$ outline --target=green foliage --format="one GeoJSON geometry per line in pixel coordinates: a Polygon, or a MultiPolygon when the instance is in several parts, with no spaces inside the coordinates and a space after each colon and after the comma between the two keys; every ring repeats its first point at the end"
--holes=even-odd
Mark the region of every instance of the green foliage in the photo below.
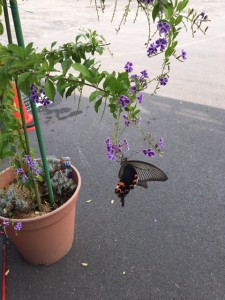
{"type": "MultiPolygon", "coordinates": [[[[51,182],[53,189],[53,191],[57,194],[61,195],[66,192],[64,191],[70,192],[74,192],[76,188],[76,186],[73,181],[73,180],[68,178],[67,175],[70,170],[70,168],[63,168],[62,165],[61,161],[53,156],[47,158],[48,162],[49,172],[50,172],[51,182]]],[[[45,179],[45,176],[42,162],[38,160],[38,167],[41,173],[40,173],[45,179]]],[[[47,193],[47,190],[45,180],[42,180],[44,181],[39,183],[43,194],[45,193],[45,189],[47,193]]]]}
{"type": "Polygon", "coordinates": [[[13,188],[10,188],[6,191],[1,190],[0,193],[0,214],[1,216],[10,217],[11,213],[13,210],[22,212],[26,212],[28,210],[29,206],[27,202],[20,198],[20,197],[15,191],[13,188]]]}

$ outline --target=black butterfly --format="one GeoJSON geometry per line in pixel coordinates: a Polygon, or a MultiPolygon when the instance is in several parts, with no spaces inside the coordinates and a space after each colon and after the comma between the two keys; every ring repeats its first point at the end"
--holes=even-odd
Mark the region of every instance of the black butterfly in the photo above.
{"type": "Polygon", "coordinates": [[[120,180],[115,190],[115,192],[121,200],[120,199],[123,208],[124,204],[124,200],[125,196],[129,193],[130,189],[134,189],[135,185],[140,186],[147,188],[147,181],[165,181],[168,179],[166,174],[161,170],[155,166],[151,164],[141,161],[130,160],[132,161],[127,160],[127,158],[122,158],[121,163],[121,168],[120,168],[118,176],[120,180]]]}

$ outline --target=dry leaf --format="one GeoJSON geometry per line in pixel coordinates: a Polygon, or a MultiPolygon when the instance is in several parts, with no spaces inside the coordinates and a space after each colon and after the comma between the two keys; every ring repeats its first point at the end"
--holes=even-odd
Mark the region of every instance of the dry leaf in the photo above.
{"type": "Polygon", "coordinates": [[[92,200],[87,200],[86,203],[88,203],[92,202],[92,200]]]}
{"type": "Polygon", "coordinates": [[[82,266],[87,267],[88,265],[88,263],[81,263],[82,266]]]}
{"type": "Polygon", "coordinates": [[[111,200],[111,204],[114,204],[115,200],[111,200]]]}

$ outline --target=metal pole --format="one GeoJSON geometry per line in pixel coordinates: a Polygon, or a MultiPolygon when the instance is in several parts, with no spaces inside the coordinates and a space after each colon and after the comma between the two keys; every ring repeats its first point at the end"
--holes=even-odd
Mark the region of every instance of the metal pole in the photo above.
{"type": "MultiPolygon", "coordinates": [[[[41,128],[36,105],[31,101],[30,100],[32,112],[36,129],[36,132],[40,151],[43,164],[44,171],[45,173],[48,190],[50,203],[53,206],[55,202],[51,183],[48,165],[46,157],[46,153],[45,151],[44,144],[42,136],[41,128]]],[[[14,24],[14,28],[15,28],[18,45],[24,48],[26,48],[25,47],[20,19],[19,14],[17,2],[16,0],[10,0],[10,5],[14,24]]]]}
{"type": "Polygon", "coordinates": [[[5,19],[6,29],[7,31],[8,41],[11,45],[12,41],[12,38],[10,25],[8,11],[7,5],[7,1],[5,0],[3,0],[3,7],[5,19]]]}

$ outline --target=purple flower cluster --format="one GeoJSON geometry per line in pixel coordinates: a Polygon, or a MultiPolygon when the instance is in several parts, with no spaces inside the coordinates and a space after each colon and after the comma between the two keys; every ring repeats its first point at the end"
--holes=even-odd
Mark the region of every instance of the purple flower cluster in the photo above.
{"type": "MultiPolygon", "coordinates": [[[[20,231],[22,228],[22,223],[21,222],[17,222],[15,226],[14,227],[15,232],[16,231],[20,231]]],[[[9,221],[5,220],[4,219],[2,224],[4,229],[5,228],[8,226],[9,226],[9,221]]]]}
{"type": "MultiPolygon", "coordinates": [[[[39,170],[34,167],[35,165],[34,161],[32,159],[29,155],[25,155],[24,158],[25,162],[32,172],[35,173],[35,174],[37,178],[40,174],[40,170],[39,170]]],[[[22,183],[25,183],[27,181],[28,177],[24,172],[25,171],[21,168],[17,168],[19,169],[16,169],[17,174],[22,175],[22,183]]]]}
{"type": "Polygon", "coordinates": [[[21,222],[17,222],[15,226],[14,227],[15,232],[16,231],[20,231],[22,228],[22,223],[21,222]]]}
{"type": "Polygon", "coordinates": [[[46,107],[47,107],[52,103],[50,99],[46,96],[44,91],[42,88],[39,92],[33,83],[30,88],[30,100],[34,103],[44,105],[46,107]]]}
{"type": "Polygon", "coordinates": [[[160,85],[164,86],[167,85],[168,81],[168,77],[160,77],[159,80],[160,85]]]}
{"type": "Polygon", "coordinates": [[[130,100],[127,96],[123,95],[119,98],[118,102],[119,100],[119,102],[122,106],[122,108],[124,108],[128,105],[130,104],[130,100]]]}
{"type": "Polygon", "coordinates": [[[128,151],[129,149],[129,145],[127,140],[125,139],[124,138],[124,142],[122,145],[121,143],[117,144],[113,144],[108,137],[105,142],[106,143],[107,155],[107,156],[109,160],[116,160],[116,156],[117,154],[122,152],[122,147],[124,146],[128,151]]]}
{"type": "Polygon", "coordinates": [[[142,76],[146,79],[150,78],[149,77],[147,70],[142,70],[144,71],[141,71],[142,76]]]}
{"type": "Polygon", "coordinates": [[[158,38],[160,39],[156,40],[156,42],[151,44],[147,51],[148,56],[150,56],[154,54],[157,54],[158,48],[160,48],[160,51],[164,51],[166,48],[168,42],[167,41],[167,40],[163,38],[158,38]]]}
{"type": "Polygon", "coordinates": [[[157,26],[157,27],[159,31],[160,36],[161,34],[165,34],[166,37],[171,29],[171,27],[169,23],[165,22],[159,22],[157,26]]]}
{"type": "Polygon", "coordinates": [[[150,148],[148,149],[144,149],[143,151],[144,155],[150,157],[154,157],[155,156],[155,152],[150,148]]]}
{"type": "Polygon", "coordinates": [[[124,69],[129,73],[133,71],[133,63],[128,61],[125,66],[124,69]]]}
{"type": "MultiPolygon", "coordinates": [[[[137,80],[138,82],[138,86],[139,84],[142,88],[146,88],[147,86],[147,80],[149,77],[147,70],[143,70],[142,72],[141,70],[141,76],[140,76],[136,74],[131,75],[131,82],[135,82],[137,85],[137,80]]],[[[136,85],[135,87],[131,87],[130,91],[134,93],[134,92],[138,92],[137,87],[136,89],[136,85]]]]}

